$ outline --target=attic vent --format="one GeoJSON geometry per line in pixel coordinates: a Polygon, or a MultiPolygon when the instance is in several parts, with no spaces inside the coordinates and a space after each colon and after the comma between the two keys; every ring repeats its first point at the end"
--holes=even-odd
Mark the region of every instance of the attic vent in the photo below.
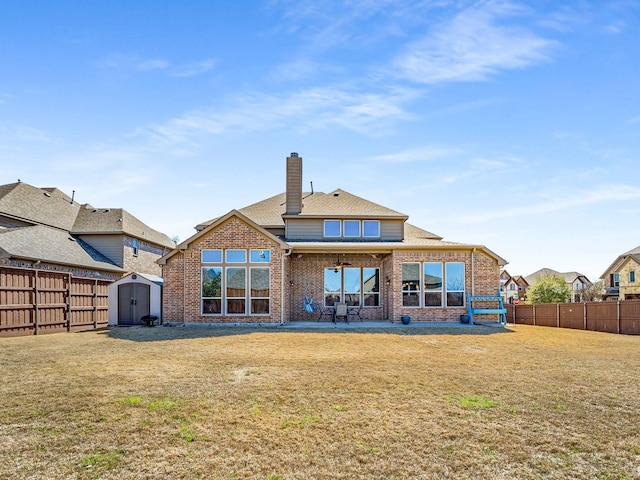
{"type": "Polygon", "coordinates": [[[97,212],[97,209],[93,209],[92,212],[95,213],[97,212]]]}
{"type": "Polygon", "coordinates": [[[68,237],[68,240],[75,242],[76,240],[72,237],[68,237]]]}
{"type": "Polygon", "coordinates": [[[110,210],[109,209],[105,209],[103,213],[108,213],[110,210]]]}
{"type": "Polygon", "coordinates": [[[336,197],[340,196],[339,195],[339,193],[338,192],[334,192],[333,196],[336,197]]]}
{"type": "Polygon", "coordinates": [[[43,192],[43,194],[47,197],[51,197],[51,194],[48,192],[43,192]]]}

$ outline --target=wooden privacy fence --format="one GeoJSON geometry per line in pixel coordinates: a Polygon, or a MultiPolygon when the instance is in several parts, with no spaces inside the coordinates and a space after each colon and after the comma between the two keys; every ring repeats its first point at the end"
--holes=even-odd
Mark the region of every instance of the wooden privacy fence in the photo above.
{"type": "Polygon", "coordinates": [[[615,302],[596,302],[526,305],[507,305],[507,321],[512,323],[563,328],[567,328],[624,334],[640,334],[640,300],[627,300],[615,302]]]}
{"type": "Polygon", "coordinates": [[[75,277],[70,273],[24,268],[0,267],[0,337],[76,331],[94,329],[108,325],[108,286],[110,282],[103,280],[75,277]]]}

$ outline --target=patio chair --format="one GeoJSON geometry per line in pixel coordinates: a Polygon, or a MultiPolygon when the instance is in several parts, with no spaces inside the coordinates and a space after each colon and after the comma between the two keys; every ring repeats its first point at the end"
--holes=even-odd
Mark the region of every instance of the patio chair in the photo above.
{"type": "Polygon", "coordinates": [[[347,322],[348,324],[348,308],[346,303],[336,303],[335,306],[334,318],[334,322],[336,321],[338,317],[344,317],[346,323],[347,322]]]}
{"type": "Polygon", "coordinates": [[[321,304],[317,302],[314,302],[314,311],[319,313],[318,320],[319,322],[324,316],[328,316],[332,320],[334,320],[334,308],[329,306],[326,307],[321,304]]]}

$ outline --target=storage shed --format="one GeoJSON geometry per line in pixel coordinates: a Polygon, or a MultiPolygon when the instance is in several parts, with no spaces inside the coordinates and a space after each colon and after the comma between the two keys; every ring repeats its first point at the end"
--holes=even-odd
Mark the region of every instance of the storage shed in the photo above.
{"type": "Polygon", "coordinates": [[[142,316],[153,315],[161,319],[163,278],[155,275],[134,272],[109,285],[108,291],[109,295],[109,310],[108,325],[143,325],[142,316]]]}

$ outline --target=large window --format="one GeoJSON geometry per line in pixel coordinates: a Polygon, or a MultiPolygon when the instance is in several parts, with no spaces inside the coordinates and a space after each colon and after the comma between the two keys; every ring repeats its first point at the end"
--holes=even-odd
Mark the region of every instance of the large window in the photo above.
{"type": "Polygon", "coordinates": [[[377,220],[363,220],[363,237],[380,237],[380,222],[377,220]]]}
{"type": "Polygon", "coordinates": [[[360,220],[344,220],[343,225],[344,237],[360,237],[360,220]]]}
{"type": "Polygon", "coordinates": [[[426,307],[442,307],[443,278],[442,263],[438,262],[425,262],[423,266],[424,305],[426,307]]]}
{"type": "Polygon", "coordinates": [[[206,249],[201,251],[201,310],[203,315],[268,315],[270,311],[270,269],[268,265],[263,265],[270,263],[270,250],[263,250],[255,249],[249,250],[249,263],[247,263],[247,250],[241,249],[206,249]],[[248,266],[257,263],[265,266],[248,266]]]}
{"type": "Polygon", "coordinates": [[[402,286],[403,306],[408,307],[420,307],[420,300],[419,296],[420,292],[420,263],[402,263],[402,286]]]}
{"type": "Polygon", "coordinates": [[[402,288],[403,306],[408,307],[463,307],[465,290],[465,264],[461,262],[407,262],[402,264],[402,288]]]}
{"type": "Polygon", "coordinates": [[[226,267],[226,312],[230,315],[238,315],[245,314],[246,310],[246,267],[226,267]]]}
{"type": "Polygon", "coordinates": [[[380,306],[380,277],[378,268],[362,268],[363,283],[363,306],[380,306]]]}
{"type": "Polygon", "coordinates": [[[460,307],[464,306],[464,290],[465,286],[464,263],[460,262],[448,262],[446,265],[446,273],[447,307],[460,307]]]}
{"type": "Polygon", "coordinates": [[[222,267],[202,267],[202,314],[222,314],[222,267]]]}
{"type": "Polygon", "coordinates": [[[335,269],[335,268],[325,268],[324,273],[324,306],[331,306],[343,302],[350,306],[360,306],[371,307],[380,306],[379,268],[369,268],[347,267],[335,269]]]}
{"type": "Polygon", "coordinates": [[[250,270],[250,296],[251,314],[256,315],[265,314],[269,314],[270,302],[270,269],[262,267],[252,267],[250,270]]]}

